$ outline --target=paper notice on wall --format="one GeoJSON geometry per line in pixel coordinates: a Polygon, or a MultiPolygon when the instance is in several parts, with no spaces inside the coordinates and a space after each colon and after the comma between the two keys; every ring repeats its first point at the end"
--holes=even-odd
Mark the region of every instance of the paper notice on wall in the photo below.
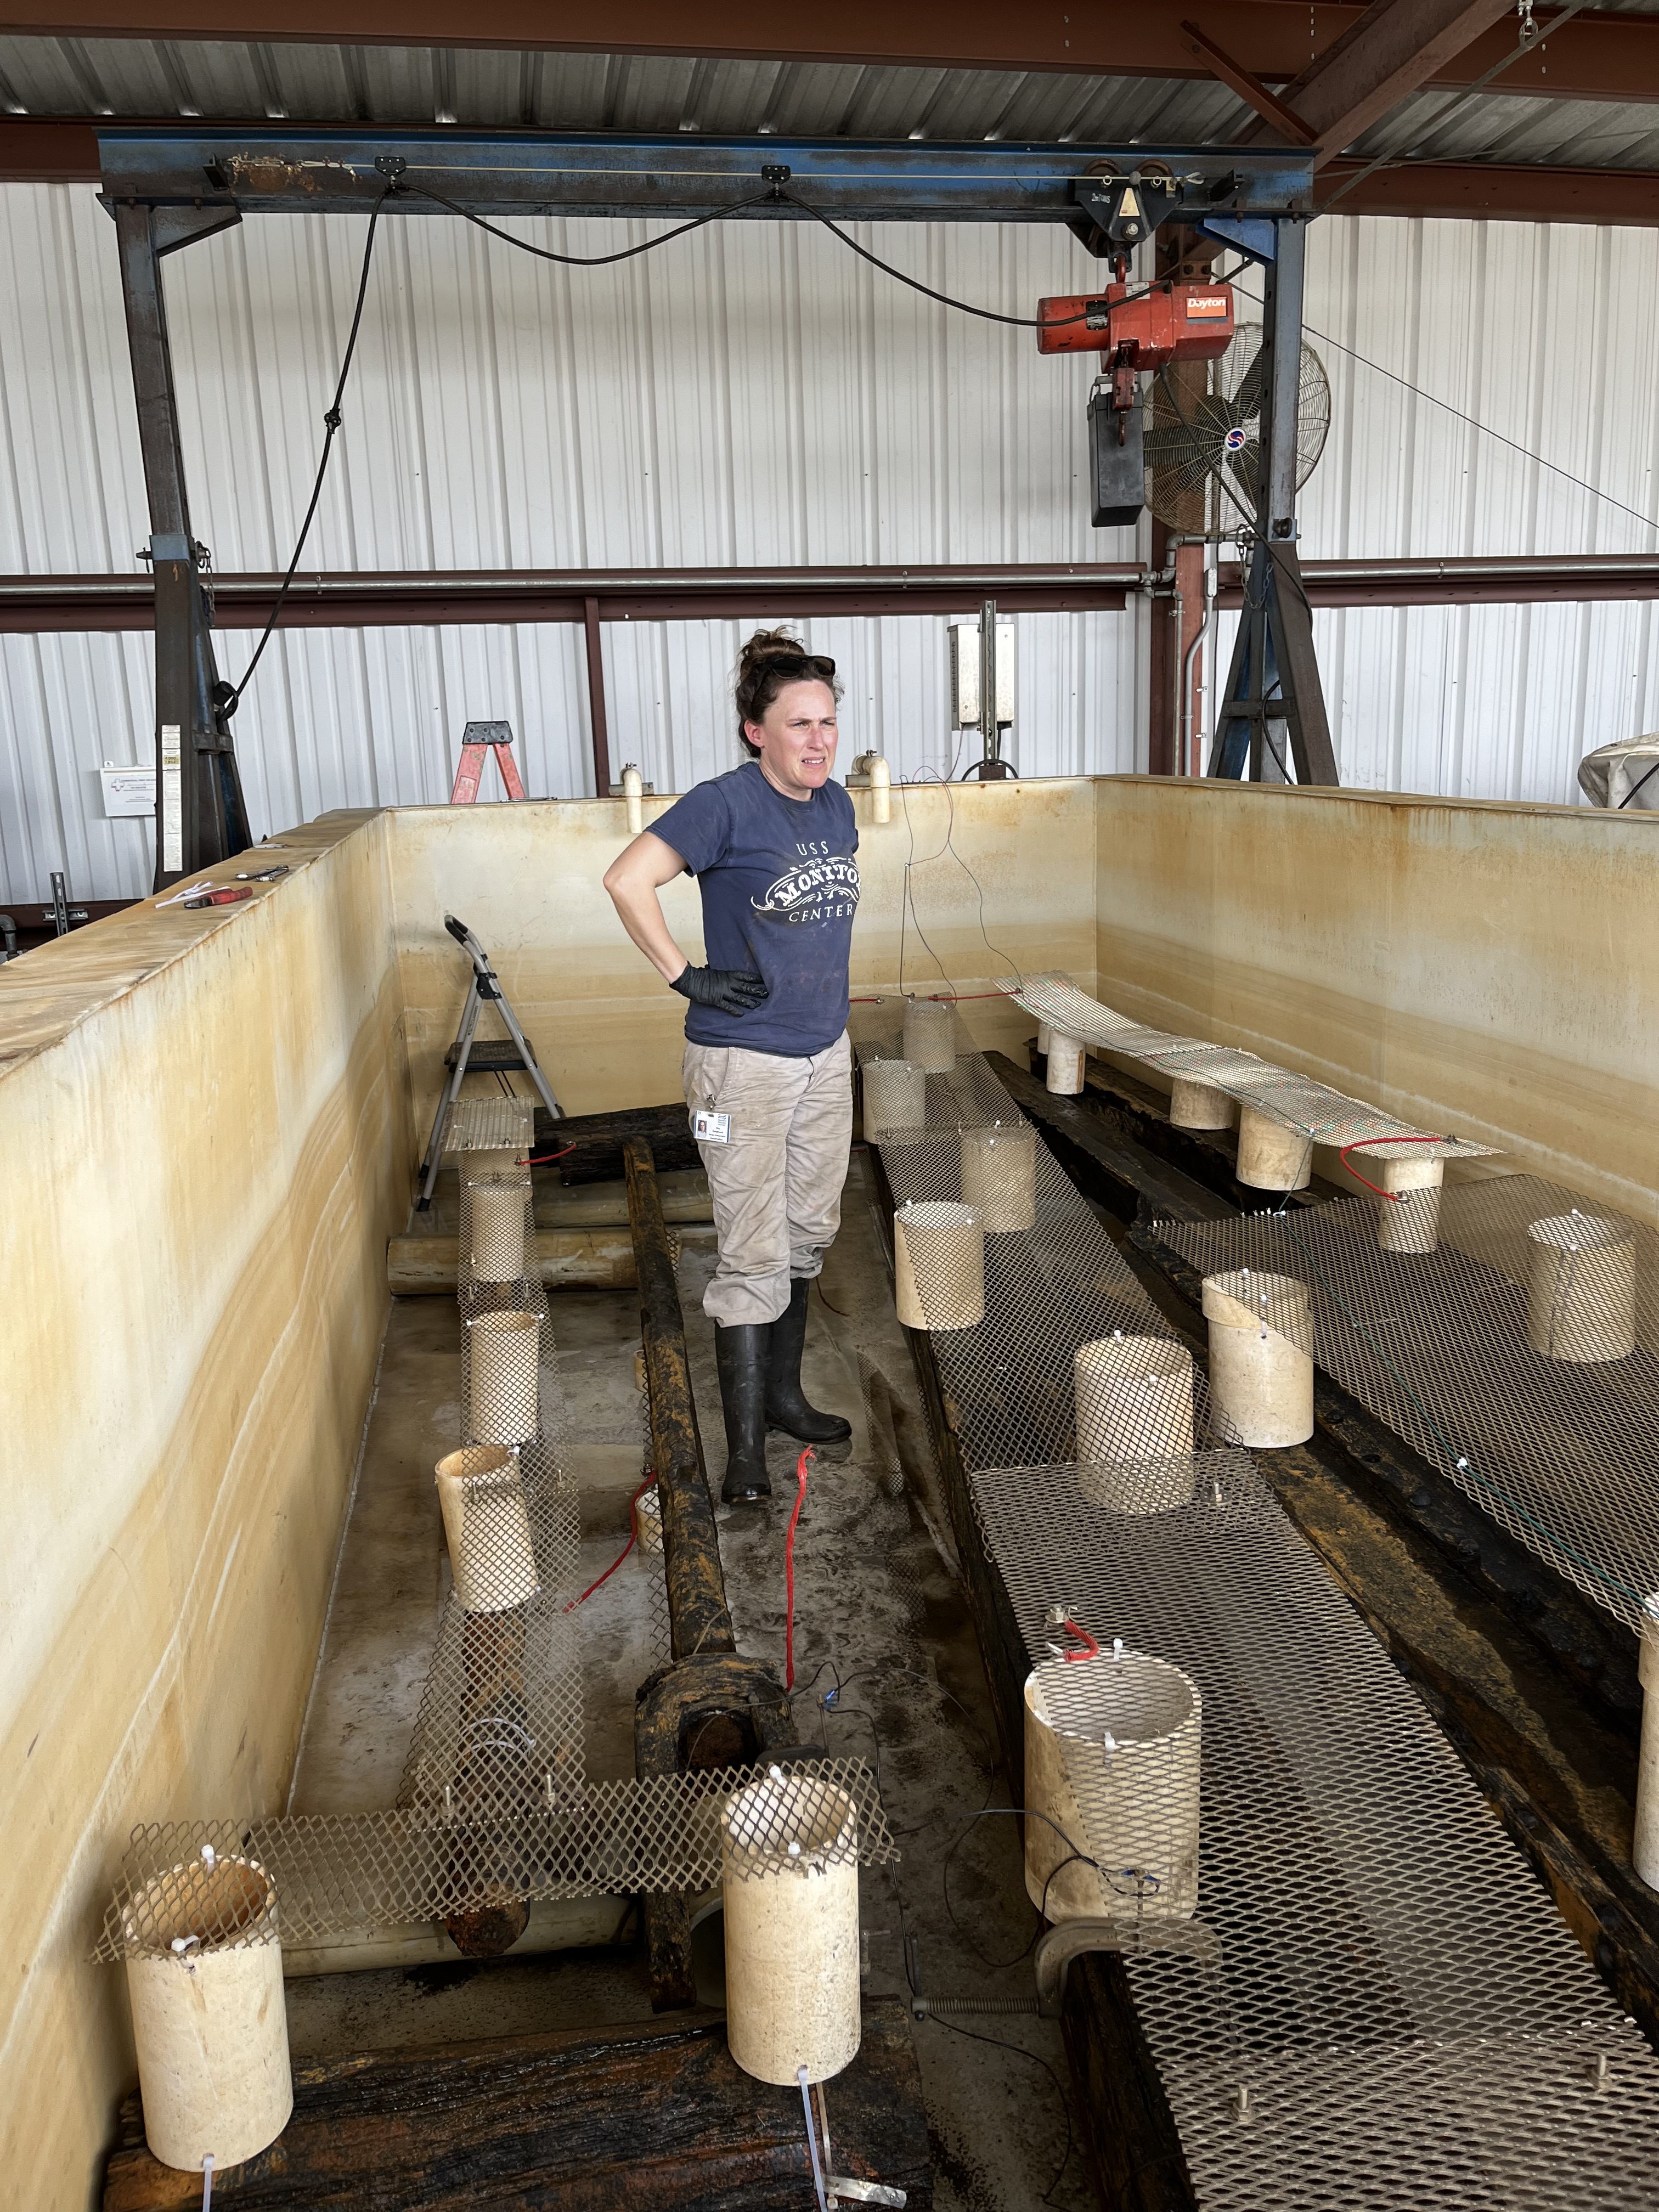
{"type": "Polygon", "coordinates": [[[154,814],[155,805],[156,772],[153,767],[143,765],[127,767],[105,766],[100,769],[105,817],[116,818],[154,814]]]}
{"type": "Polygon", "coordinates": [[[179,725],[162,724],[160,732],[162,872],[178,872],[183,870],[182,811],[181,729],[179,725]]]}

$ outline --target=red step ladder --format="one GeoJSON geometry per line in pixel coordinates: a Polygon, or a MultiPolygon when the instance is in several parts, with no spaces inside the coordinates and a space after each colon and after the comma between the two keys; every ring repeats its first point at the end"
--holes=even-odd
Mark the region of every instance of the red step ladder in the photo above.
{"type": "Polygon", "coordinates": [[[522,800],[526,797],[513,755],[513,732],[507,721],[468,721],[465,726],[461,754],[450,799],[451,805],[476,804],[484,769],[486,750],[494,750],[508,800],[522,800]]]}

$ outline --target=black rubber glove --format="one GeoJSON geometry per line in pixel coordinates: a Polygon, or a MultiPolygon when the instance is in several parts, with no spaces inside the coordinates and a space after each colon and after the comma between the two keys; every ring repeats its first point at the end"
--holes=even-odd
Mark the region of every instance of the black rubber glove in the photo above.
{"type": "Polygon", "coordinates": [[[768,987],[761,976],[752,973],[690,964],[669,986],[695,1005],[714,1009],[738,1017],[754,1010],[769,996],[768,987]]]}

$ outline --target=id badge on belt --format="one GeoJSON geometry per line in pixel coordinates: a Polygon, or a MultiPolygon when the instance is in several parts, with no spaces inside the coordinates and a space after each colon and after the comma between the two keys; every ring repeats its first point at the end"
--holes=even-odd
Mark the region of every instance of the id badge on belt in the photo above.
{"type": "Polygon", "coordinates": [[[707,1109],[694,1109],[692,1115],[692,1135],[698,1143],[725,1145],[731,1141],[731,1117],[726,1114],[707,1109]]]}

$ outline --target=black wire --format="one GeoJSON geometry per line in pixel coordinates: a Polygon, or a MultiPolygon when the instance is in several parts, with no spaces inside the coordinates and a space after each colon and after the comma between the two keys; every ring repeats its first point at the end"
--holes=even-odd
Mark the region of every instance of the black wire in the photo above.
{"type": "MultiPolygon", "coordinates": [[[[1479,420],[1396,372],[1384,367],[1310,325],[1302,325],[1307,335],[1346,356],[1349,359],[1380,374],[1490,438],[1502,443],[1528,461],[1556,475],[1652,530],[1657,526],[1655,517],[1642,513],[1479,420]]],[[[1261,307],[1261,296],[1236,285],[1242,296],[1261,307]]]]}
{"type": "MultiPolygon", "coordinates": [[[[884,273],[941,305],[993,322],[1012,326],[1041,330],[1065,328],[1088,322],[1089,310],[1050,320],[1012,315],[963,301],[937,290],[881,258],[839,227],[828,215],[790,191],[780,189],[777,197],[817,220],[852,252],[884,273]]],[[[1125,292],[1122,300],[1110,302],[1115,306],[1146,296],[1161,289],[1171,289],[1173,280],[1162,279],[1125,292]]]]}
{"type": "Polygon", "coordinates": [[[1074,2147],[1074,2137],[1070,2115],[1069,2102],[1063,2085],[1050,2063],[1040,2055],[1007,2040],[963,2027],[959,2022],[929,2011],[923,2015],[927,2021],[965,2037],[1027,2058],[1047,2072],[1059,2098],[1066,2128],[1066,2148],[1060,2166],[1039,2202],[1050,2203],[1069,2165],[1074,2147]]]}
{"type": "Polygon", "coordinates": [[[234,712],[254,673],[279,621],[282,610],[293,581],[319,504],[337,433],[342,425],[341,407],[359,335],[380,215],[394,187],[389,180],[371,211],[357,292],[349,331],[331,404],[324,417],[325,436],[310,499],[288,567],[267,623],[240,680],[223,702],[222,711],[227,717],[234,712]]]}
{"type": "Polygon", "coordinates": [[[1618,808],[1613,811],[1620,811],[1629,804],[1656,773],[1659,773],[1659,759],[1656,761],[1620,802],[1618,808]]]}
{"type": "Polygon", "coordinates": [[[400,193],[422,198],[439,205],[497,240],[538,258],[564,266],[596,268],[627,261],[745,210],[773,202],[774,195],[769,190],[690,220],[669,231],[616,252],[590,257],[573,255],[536,246],[526,239],[506,231],[467,208],[428,188],[410,185],[405,179],[399,185],[400,193]]]}

